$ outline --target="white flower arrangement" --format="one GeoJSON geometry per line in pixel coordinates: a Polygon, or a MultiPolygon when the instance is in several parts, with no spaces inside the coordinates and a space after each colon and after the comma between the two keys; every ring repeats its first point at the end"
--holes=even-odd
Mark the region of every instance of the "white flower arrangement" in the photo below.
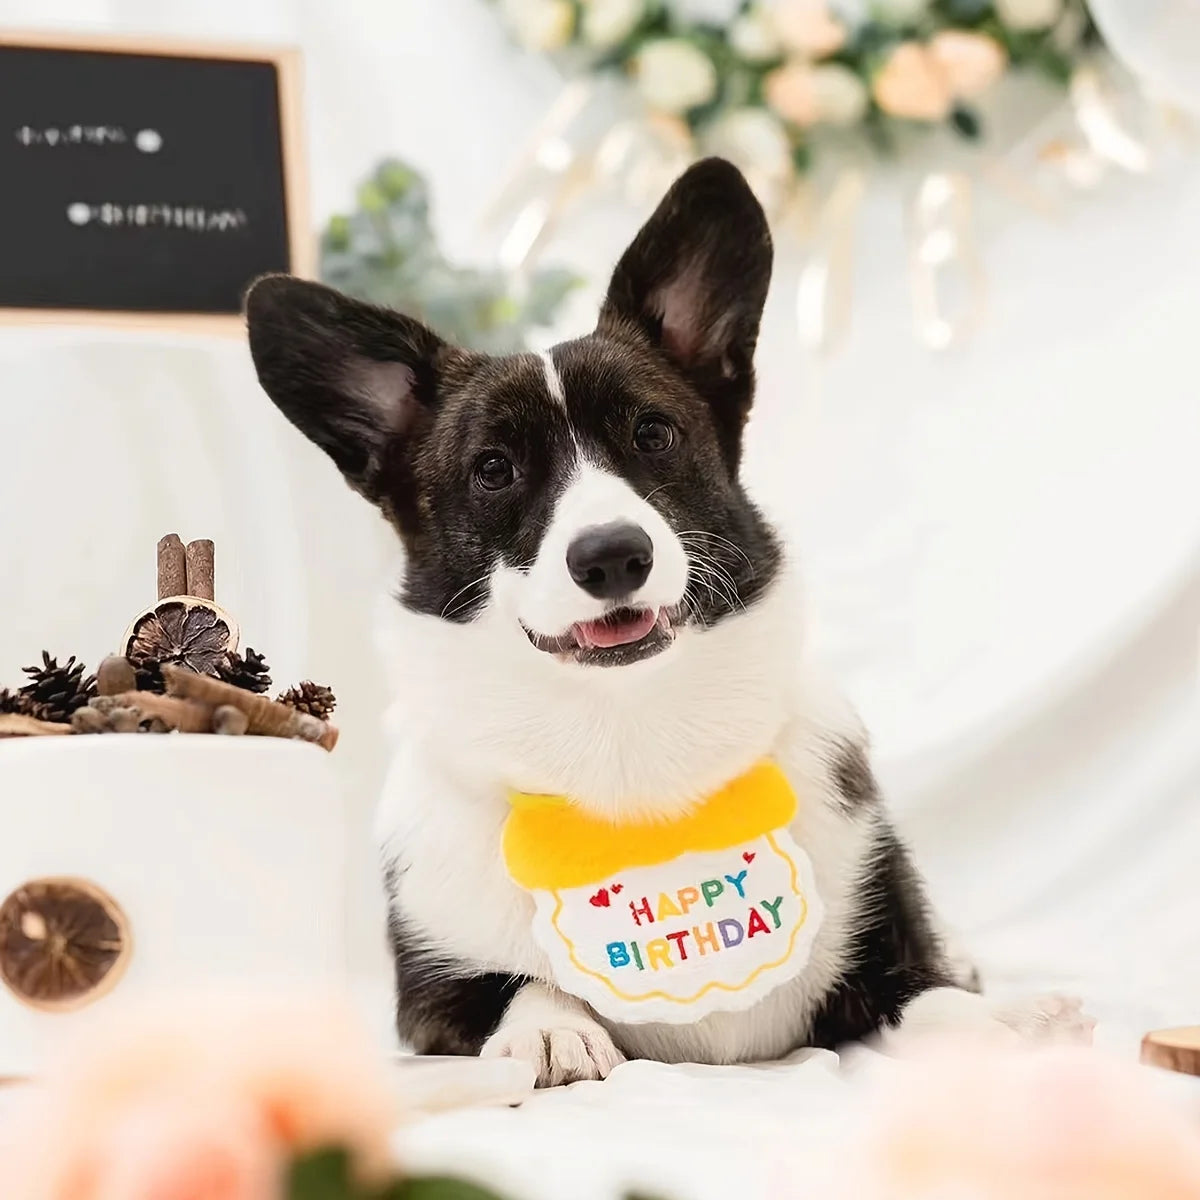
{"type": "Polygon", "coordinates": [[[698,146],[733,145],[741,159],[753,157],[767,174],[776,172],[784,144],[794,169],[803,169],[818,146],[822,128],[868,133],[873,146],[889,143],[888,126],[949,124],[964,137],[980,137],[982,125],[973,103],[1013,68],[1029,68],[1065,82],[1074,66],[1099,39],[1082,0],[496,0],[519,41],[528,48],[562,54],[563,64],[573,69],[618,70],[628,77],[651,113],[686,122],[698,146]]]}

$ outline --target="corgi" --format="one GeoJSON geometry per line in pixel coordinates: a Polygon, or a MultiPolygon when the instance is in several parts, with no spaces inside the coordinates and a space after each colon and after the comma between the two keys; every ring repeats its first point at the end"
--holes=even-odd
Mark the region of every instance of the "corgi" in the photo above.
{"type": "Polygon", "coordinates": [[[492,357],[449,344],[419,321],[289,276],[268,276],[253,285],[245,300],[252,357],[265,393],[395,528],[406,563],[384,644],[407,680],[392,716],[399,736],[378,816],[401,1038],[420,1054],[511,1056],[533,1061],[541,1086],[602,1078],[627,1057],[720,1064],[773,1059],[801,1046],[827,1047],[903,1029],[1000,1028],[1026,1034],[1087,1028],[1077,1001],[1051,996],[1004,1008],[974,992],[970,967],[953,961],[873,777],[863,725],[811,660],[803,633],[801,588],[789,551],[749,496],[740,476],[742,440],[755,395],[754,353],[774,259],[766,216],[743,177],[729,162],[708,158],[683,173],[619,260],[593,332],[540,353],[492,357]],[[808,858],[823,914],[802,969],[747,1007],[684,1021],[634,1021],[604,1015],[560,983],[534,930],[535,902],[509,875],[500,849],[512,792],[561,796],[594,819],[615,823],[674,821],[764,759],[779,766],[799,801],[788,832],[808,858]]]}

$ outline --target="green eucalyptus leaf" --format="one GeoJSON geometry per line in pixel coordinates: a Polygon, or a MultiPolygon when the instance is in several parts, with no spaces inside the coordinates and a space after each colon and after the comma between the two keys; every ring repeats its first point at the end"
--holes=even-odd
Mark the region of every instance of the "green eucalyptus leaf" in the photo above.
{"type": "Polygon", "coordinates": [[[360,209],[369,213],[381,213],[387,208],[388,198],[382,188],[375,181],[367,181],[360,185],[356,198],[360,209]]]}
{"type": "Polygon", "coordinates": [[[468,1181],[445,1177],[414,1177],[401,1181],[381,1196],[380,1200],[501,1200],[498,1194],[468,1181]]]}
{"type": "Polygon", "coordinates": [[[294,1161],[290,1166],[285,1182],[283,1195],[286,1200],[356,1200],[356,1193],[353,1189],[348,1152],[343,1148],[331,1147],[309,1154],[294,1161]]]}
{"type": "Polygon", "coordinates": [[[391,200],[404,196],[417,180],[416,172],[398,160],[393,159],[382,162],[376,171],[376,181],[383,194],[391,200]]]}

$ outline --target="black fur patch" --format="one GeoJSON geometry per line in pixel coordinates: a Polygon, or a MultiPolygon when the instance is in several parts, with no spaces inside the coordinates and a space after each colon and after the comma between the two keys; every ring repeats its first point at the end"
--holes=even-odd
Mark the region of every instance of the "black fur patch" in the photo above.
{"type": "Polygon", "coordinates": [[[882,826],[874,852],[865,864],[860,890],[862,896],[848,953],[850,963],[815,1015],[806,1038],[800,1044],[832,1049],[897,1023],[906,1005],[921,993],[935,987],[952,986],[942,947],[929,919],[923,886],[902,843],[891,829],[882,826]]]}
{"type": "Polygon", "coordinates": [[[866,747],[859,743],[842,740],[837,743],[832,760],[832,777],[840,795],[843,810],[852,814],[862,808],[878,805],[882,799],[871,767],[866,747]]]}
{"type": "Polygon", "coordinates": [[[399,916],[393,915],[388,925],[395,966],[397,1030],[403,1042],[418,1053],[438,1055],[477,1055],[484,1042],[496,1029],[506,1009],[525,980],[520,977],[491,972],[471,973],[468,964],[440,956],[428,949],[399,916]]]}
{"type": "Polygon", "coordinates": [[[613,276],[596,332],[552,352],[566,392],[566,411],[550,395],[541,361],[534,355],[489,358],[452,347],[416,320],[341,296],[328,288],[279,275],[253,285],[246,302],[252,355],[263,387],[290,420],[330,455],[350,483],[388,516],[405,543],[407,567],[402,602],[413,610],[460,622],[472,620],[486,599],[488,576],[498,563],[518,568],[531,563],[579,452],[625,479],[664,514],[695,560],[685,614],[705,626],[754,601],[775,574],[780,556],[776,541],[738,482],[742,434],[754,395],[753,357],[771,270],[771,241],[762,209],[735,167],[708,159],[684,173],[624,255],[613,276]],[[649,416],[667,419],[676,433],[674,445],[664,454],[642,454],[633,443],[637,423],[649,416]],[[480,484],[477,467],[490,456],[501,456],[515,468],[512,485],[491,491],[480,484]]]}

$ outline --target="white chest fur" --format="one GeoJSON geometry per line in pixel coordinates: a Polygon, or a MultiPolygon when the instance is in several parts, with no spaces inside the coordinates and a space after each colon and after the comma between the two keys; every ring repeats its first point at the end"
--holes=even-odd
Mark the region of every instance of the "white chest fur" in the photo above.
{"type": "MultiPolygon", "coordinates": [[[[472,790],[409,746],[395,760],[380,815],[380,835],[387,855],[404,864],[394,886],[397,908],[433,949],[484,968],[552,981],[551,965],[533,935],[534,900],[510,879],[501,855],[500,836],[509,808],[501,788],[472,790]]],[[[841,811],[811,733],[797,721],[777,738],[773,753],[799,798],[798,814],[789,831],[811,861],[815,885],[825,912],[802,973],[744,1012],[716,1012],[690,1025],[645,1023],[628,1026],[606,1021],[627,1053],[671,1061],[733,1062],[770,1057],[788,1050],[803,1031],[814,1010],[840,972],[854,905],[853,882],[871,840],[869,818],[850,818],[841,811]]]]}

